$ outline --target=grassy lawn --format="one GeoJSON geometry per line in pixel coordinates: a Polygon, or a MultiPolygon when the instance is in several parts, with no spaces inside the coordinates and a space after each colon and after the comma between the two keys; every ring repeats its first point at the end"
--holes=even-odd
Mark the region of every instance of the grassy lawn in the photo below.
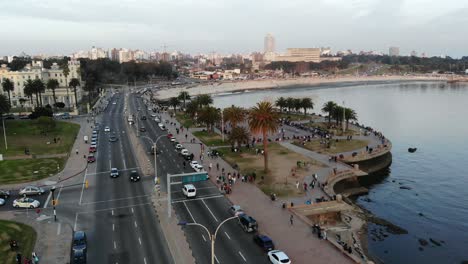
{"type": "Polygon", "coordinates": [[[369,144],[366,140],[349,140],[342,139],[337,142],[333,140],[330,148],[326,148],[326,146],[320,144],[320,140],[314,140],[310,142],[305,142],[305,145],[302,145],[298,140],[293,143],[298,146],[302,147],[315,152],[327,154],[335,154],[350,151],[356,150],[364,147],[369,144]]]}
{"type": "Polygon", "coordinates": [[[58,173],[57,166],[62,170],[66,162],[66,158],[48,158],[46,159],[31,159],[9,160],[0,161],[0,184],[6,184],[32,181],[42,179],[58,173]],[[38,173],[34,173],[34,171],[38,171],[38,173]]]}
{"type": "MultiPolygon", "coordinates": [[[[31,155],[68,153],[71,149],[80,128],[78,124],[60,121],[56,121],[56,127],[45,135],[41,134],[41,129],[35,120],[6,120],[5,124],[7,134],[8,150],[5,150],[5,144],[4,139],[0,140],[0,152],[5,156],[9,156],[24,155],[25,148],[29,148],[31,155]],[[57,143],[54,143],[54,138],[61,138],[57,143]]],[[[3,137],[3,129],[0,127],[0,132],[3,137]]]]}
{"type": "Polygon", "coordinates": [[[197,131],[192,134],[195,136],[208,146],[222,146],[229,145],[229,143],[227,141],[227,137],[225,137],[225,142],[222,141],[222,136],[214,132],[201,131],[197,131]]]}
{"type": "Polygon", "coordinates": [[[185,127],[189,127],[187,128],[193,127],[197,127],[193,119],[189,115],[184,113],[184,112],[179,111],[177,112],[176,113],[176,117],[177,121],[185,127]]]}
{"type": "MultiPolygon", "coordinates": [[[[282,197],[293,196],[302,194],[302,190],[295,187],[295,181],[302,182],[305,176],[311,175],[323,165],[318,162],[287,149],[276,143],[272,143],[268,145],[269,155],[269,173],[264,173],[264,159],[262,154],[256,155],[255,148],[248,149],[243,147],[240,152],[232,152],[230,148],[219,148],[218,151],[222,152],[224,158],[231,166],[235,165],[239,166],[241,174],[246,174],[251,175],[254,171],[256,175],[256,182],[264,193],[268,195],[273,192],[282,197]],[[307,162],[309,165],[305,167],[303,166],[297,167],[297,161],[307,162]],[[292,176],[291,169],[296,169],[296,174],[292,176]]],[[[262,148],[261,145],[256,147],[262,148]]]]}
{"type": "Polygon", "coordinates": [[[342,129],[341,124],[337,126],[332,120],[331,126],[329,127],[327,122],[322,122],[308,123],[307,126],[315,128],[318,128],[326,130],[330,133],[337,136],[344,136],[353,135],[357,135],[360,133],[350,128],[349,128],[343,133],[342,129]]]}
{"type": "Polygon", "coordinates": [[[281,113],[280,116],[280,118],[286,118],[293,122],[296,121],[311,120],[319,118],[317,116],[313,116],[309,113],[306,115],[305,116],[302,112],[301,114],[297,113],[281,113]]]}
{"type": "Polygon", "coordinates": [[[16,263],[16,252],[10,250],[9,241],[13,239],[17,241],[19,246],[19,252],[24,256],[30,257],[34,247],[36,240],[37,235],[35,231],[32,227],[20,223],[4,220],[0,220],[0,257],[1,263],[8,264],[12,264],[16,263]]]}

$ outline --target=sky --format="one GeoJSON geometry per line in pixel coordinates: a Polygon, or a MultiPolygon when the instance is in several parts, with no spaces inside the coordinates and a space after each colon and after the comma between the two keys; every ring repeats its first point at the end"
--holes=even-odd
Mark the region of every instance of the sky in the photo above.
{"type": "Polygon", "coordinates": [[[28,54],[68,54],[80,50],[87,50],[92,47],[141,49],[149,51],[161,51],[164,44],[169,51],[177,50],[187,53],[244,53],[263,50],[263,38],[268,33],[275,35],[277,51],[281,52],[290,47],[331,47],[333,51],[350,49],[356,52],[363,50],[374,50],[387,53],[390,46],[398,46],[402,55],[408,54],[413,50],[433,56],[446,55],[457,57],[468,55],[468,0],[462,0],[257,0],[74,0],[0,0],[0,55],[15,55],[24,51],[28,54]]]}

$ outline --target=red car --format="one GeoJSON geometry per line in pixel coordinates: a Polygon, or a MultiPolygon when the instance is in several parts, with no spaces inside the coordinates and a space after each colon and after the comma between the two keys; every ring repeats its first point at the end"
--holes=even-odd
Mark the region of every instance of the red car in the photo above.
{"type": "Polygon", "coordinates": [[[171,134],[167,134],[167,138],[171,139],[170,138],[174,136],[171,134]]]}
{"type": "Polygon", "coordinates": [[[96,159],[94,155],[95,154],[89,154],[87,158],[87,162],[90,163],[92,163],[96,161],[96,159]]]}
{"type": "Polygon", "coordinates": [[[94,146],[90,146],[89,149],[89,153],[92,153],[96,152],[96,147],[94,146]]]}

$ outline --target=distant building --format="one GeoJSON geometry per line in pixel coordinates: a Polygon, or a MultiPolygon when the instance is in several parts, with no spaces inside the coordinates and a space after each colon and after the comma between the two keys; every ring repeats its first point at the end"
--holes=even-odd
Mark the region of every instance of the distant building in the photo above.
{"type": "Polygon", "coordinates": [[[264,41],[264,53],[275,52],[275,40],[274,36],[269,33],[265,36],[264,41]]]}
{"type": "Polygon", "coordinates": [[[110,59],[113,61],[119,61],[119,50],[115,48],[113,48],[112,50],[111,48],[110,55],[110,59]]]}
{"type": "Polygon", "coordinates": [[[400,56],[400,54],[399,47],[390,47],[389,50],[389,56],[400,56]]]}
{"type": "Polygon", "coordinates": [[[312,62],[319,63],[320,61],[321,48],[288,48],[286,54],[284,55],[278,56],[273,60],[275,61],[280,61],[299,62],[303,61],[304,62],[312,62]]]}
{"type": "Polygon", "coordinates": [[[418,56],[417,52],[413,50],[410,55],[413,57],[417,57],[418,56]]]}

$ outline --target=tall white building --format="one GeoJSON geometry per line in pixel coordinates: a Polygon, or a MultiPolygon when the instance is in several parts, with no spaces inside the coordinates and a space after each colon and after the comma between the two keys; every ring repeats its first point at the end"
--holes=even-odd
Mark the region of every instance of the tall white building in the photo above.
{"type": "Polygon", "coordinates": [[[275,39],[273,35],[269,33],[265,36],[264,41],[264,53],[274,53],[275,51],[275,39]]]}

